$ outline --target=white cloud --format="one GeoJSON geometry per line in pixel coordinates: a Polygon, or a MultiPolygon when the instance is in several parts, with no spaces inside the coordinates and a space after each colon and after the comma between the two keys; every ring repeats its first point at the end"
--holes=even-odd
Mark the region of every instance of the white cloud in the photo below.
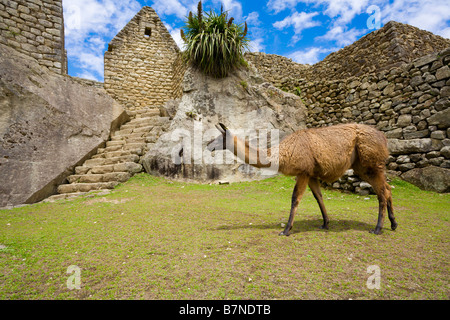
{"type": "Polygon", "coordinates": [[[247,16],[243,18],[247,23],[249,27],[249,33],[248,37],[250,38],[249,49],[250,52],[264,52],[266,46],[262,43],[264,43],[266,34],[264,29],[260,27],[262,23],[259,19],[259,13],[255,11],[256,12],[252,12],[247,16]]]}
{"type": "Polygon", "coordinates": [[[291,26],[294,28],[294,32],[295,34],[293,38],[294,43],[301,39],[301,32],[305,29],[321,25],[320,21],[314,21],[313,19],[319,12],[307,13],[303,12],[299,13],[294,11],[291,15],[280,21],[273,23],[273,26],[278,29],[281,30],[291,26]]]}
{"type": "Polygon", "coordinates": [[[303,2],[300,0],[269,0],[267,4],[267,6],[270,11],[274,11],[275,14],[285,10],[286,9],[290,9],[295,8],[295,7],[299,2],[303,2]]]}
{"type": "Polygon", "coordinates": [[[264,40],[263,38],[255,38],[257,39],[252,39],[249,44],[249,51],[252,52],[264,52],[265,48],[265,45],[263,44],[264,40]]]}
{"type": "Polygon", "coordinates": [[[316,37],[315,40],[320,41],[334,41],[337,45],[342,47],[351,44],[357,40],[359,36],[366,33],[366,30],[358,30],[354,28],[347,31],[345,31],[344,27],[340,26],[336,26],[327,32],[325,35],[316,37]]]}
{"type": "Polygon", "coordinates": [[[259,19],[259,13],[255,11],[256,12],[251,12],[248,16],[244,17],[244,19],[247,23],[249,25],[258,26],[262,23],[261,22],[259,19]]]}
{"type": "Polygon", "coordinates": [[[229,17],[233,17],[238,22],[243,19],[242,18],[242,5],[239,1],[233,0],[222,0],[220,1],[214,0],[214,2],[219,2],[223,4],[223,10],[228,11],[228,15],[229,17]]]}
{"type": "Polygon", "coordinates": [[[347,25],[358,15],[365,14],[366,9],[372,5],[378,6],[381,10],[382,20],[385,23],[391,20],[409,24],[417,27],[443,36],[448,35],[448,31],[443,31],[449,27],[450,13],[450,7],[446,1],[440,0],[392,0],[390,1],[384,0],[287,0],[269,0],[267,6],[269,10],[278,13],[287,9],[295,9],[297,5],[301,3],[313,6],[315,10],[319,11],[333,19],[332,27],[343,26],[347,25]]]}
{"type": "Polygon", "coordinates": [[[324,14],[332,18],[337,18],[334,25],[344,25],[352,21],[355,16],[365,12],[369,4],[369,0],[311,0],[307,2],[312,2],[316,4],[321,4],[327,7],[325,8],[324,14]]]}
{"type": "Polygon", "coordinates": [[[188,15],[189,11],[188,7],[180,1],[178,0],[155,0],[157,1],[153,1],[151,7],[156,11],[159,16],[168,15],[174,15],[179,18],[183,19],[184,18],[188,15]]]}
{"type": "Polygon", "coordinates": [[[445,1],[437,0],[394,0],[394,1],[383,6],[380,5],[383,24],[393,19],[398,22],[406,23],[425,30],[448,37],[448,31],[444,31],[449,28],[450,12],[450,6],[445,1]]]}
{"type": "MultiPolygon", "coordinates": [[[[363,10],[367,8],[369,0],[269,0],[267,4],[268,9],[275,12],[273,13],[278,13],[287,9],[293,9],[300,3],[308,4],[312,5],[317,8],[321,6],[324,8],[322,12],[332,18],[337,18],[339,24],[346,23],[350,22],[357,14],[361,14],[363,10]]],[[[377,2],[377,0],[370,1],[373,3],[377,2]]]]}
{"type": "Polygon", "coordinates": [[[118,33],[141,8],[139,1],[133,0],[63,0],[63,4],[65,25],[65,44],[71,63],[84,71],[78,74],[82,76],[87,75],[91,78],[102,82],[103,76],[103,59],[106,43],[106,39],[110,39],[118,33]]]}
{"type": "Polygon", "coordinates": [[[450,27],[447,27],[447,28],[440,30],[437,34],[445,38],[450,39],[450,27]]]}
{"type": "Polygon", "coordinates": [[[77,73],[76,76],[77,77],[90,80],[98,81],[98,77],[95,76],[91,73],[87,71],[82,71],[84,72],[77,73]]]}
{"type": "Polygon", "coordinates": [[[334,48],[333,48],[311,47],[303,50],[296,51],[288,55],[287,57],[298,63],[305,64],[309,64],[311,65],[316,63],[320,61],[320,55],[321,55],[325,53],[330,53],[336,49],[334,48]]]}

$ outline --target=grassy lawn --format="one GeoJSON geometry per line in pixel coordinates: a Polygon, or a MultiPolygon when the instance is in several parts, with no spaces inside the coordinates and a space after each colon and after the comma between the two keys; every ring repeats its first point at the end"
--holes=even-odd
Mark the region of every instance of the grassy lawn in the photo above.
{"type": "Polygon", "coordinates": [[[0,210],[0,299],[449,299],[450,195],[426,192],[399,180],[392,181],[395,213],[399,227],[394,233],[386,216],[384,233],[379,236],[368,233],[376,225],[378,205],[376,196],[360,196],[324,190],[324,197],[330,220],[330,230],[320,230],[321,214],[311,192],[307,191],[299,207],[292,235],[288,237],[277,236],[288,217],[293,178],[281,176],[257,182],[222,185],[203,185],[174,182],[140,173],[105,196],[88,196],[52,203],[41,203],[10,210],[0,210]],[[81,289],[68,290],[67,281],[72,274],[66,273],[70,265],[80,267],[81,289]],[[368,289],[366,282],[372,274],[367,272],[368,266],[377,265],[381,273],[379,289],[368,289]]]}

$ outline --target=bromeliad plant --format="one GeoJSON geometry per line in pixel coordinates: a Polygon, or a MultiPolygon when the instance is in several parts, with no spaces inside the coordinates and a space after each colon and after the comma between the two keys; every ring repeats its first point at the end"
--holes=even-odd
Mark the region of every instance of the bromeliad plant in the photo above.
{"type": "Polygon", "coordinates": [[[243,60],[243,54],[248,48],[249,41],[247,37],[247,24],[238,24],[234,23],[234,18],[228,18],[228,13],[222,9],[219,15],[212,10],[204,15],[203,14],[202,2],[198,2],[197,14],[195,15],[190,12],[184,27],[181,31],[181,36],[186,45],[185,56],[187,60],[206,74],[218,78],[226,77],[231,70],[239,66],[243,60]]]}

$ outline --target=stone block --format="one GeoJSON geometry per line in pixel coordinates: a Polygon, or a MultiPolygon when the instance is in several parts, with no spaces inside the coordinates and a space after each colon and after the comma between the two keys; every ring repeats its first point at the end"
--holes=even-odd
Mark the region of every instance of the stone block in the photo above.
{"type": "Polygon", "coordinates": [[[450,68],[446,65],[440,68],[436,71],[436,78],[438,81],[444,79],[450,78],[450,68]]]}
{"type": "Polygon", "coordinates": [[[436,147],[433,143],[432,138],[425,138],[421,139],[412,139],[408,140],[390,139],[388,141],[388,149],[392,155],[402,155],[414,153],[422,153],[432,151],[436,147]]]}

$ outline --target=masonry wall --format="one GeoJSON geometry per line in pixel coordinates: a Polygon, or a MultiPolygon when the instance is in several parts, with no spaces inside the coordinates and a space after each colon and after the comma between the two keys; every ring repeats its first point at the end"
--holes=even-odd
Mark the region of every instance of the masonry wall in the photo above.
{"type": "Polygon", "coordinates": [[[42,65],[59,74],[67,74],[67,61],[64,43],[64,26],[62,0],[0,0],[0,42],[34,58],[42,65]]]}
{"type": "Polygon", "coordinates": [[[105,65],[104,86],[107,92],[129,110],[135,110],[145,107],[162,105],[169,100],[179,97],[181,93],[181,83],[183,71],[183,67],[180,55],[180,50],[163,24],[153,9],[145,6],[110,43],[104,58],[105,65]]]}
{"type": "Polygon", "coordinates": [[[299,79],[304,78],[305,72],[312,66],[299,64],[293,61],[289,58],[277,55],[257,52],[249,52],[245,54],[245,60],[252,63],[263,77],[279,88],[287,79],[299,79]]]}

